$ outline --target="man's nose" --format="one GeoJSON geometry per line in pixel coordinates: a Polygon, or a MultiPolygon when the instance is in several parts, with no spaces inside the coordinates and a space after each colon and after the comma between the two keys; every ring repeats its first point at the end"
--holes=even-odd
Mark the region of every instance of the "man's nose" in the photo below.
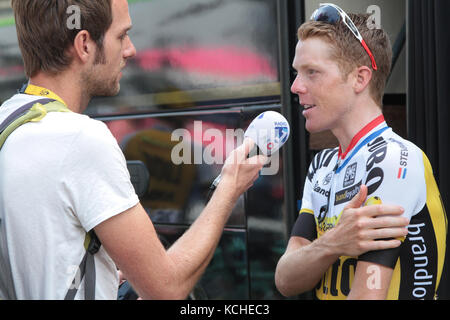
{"type": "Polygon", "coordinates": [[[291,87],[291,92],[294,94],[302,94],[306,93],[306,88],[304,84],[299,75],[297,75],[291,87]]]}
{"type": "Polygon", "coordinates": [[[136,54],[136,49],[133,43],[129,37],[128,38],[128,42],[129,42],[127,46],[125,51],[124,52],[124,58],[133,58],[136,54]]]}

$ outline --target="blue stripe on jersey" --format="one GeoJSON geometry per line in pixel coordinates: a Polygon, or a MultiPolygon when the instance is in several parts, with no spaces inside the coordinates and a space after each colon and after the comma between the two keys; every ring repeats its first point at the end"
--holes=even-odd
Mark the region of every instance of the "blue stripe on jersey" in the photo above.
{"type": "Polygon", "coordinates": [[[383,128],[378,130],[370,135],[354,149],[352,153],[336,171],[336,173],[339,173],[348,163],[351,159],[362,147],[366,145],[380,135],[385,131],[391,127],[385,127],[383,128]]]}

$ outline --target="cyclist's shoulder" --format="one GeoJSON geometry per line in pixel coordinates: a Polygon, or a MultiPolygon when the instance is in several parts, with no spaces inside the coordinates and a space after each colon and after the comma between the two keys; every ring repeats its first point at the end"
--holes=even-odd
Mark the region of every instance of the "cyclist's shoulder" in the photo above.
{"type": "Polygon", "coordinates": [[[324,168],[328,170],[329,166],[332,170],[336,163],[339,150],[338,146],[334,148],[329,148],[319,151],[314,155],[309,167],[308,173],[308,177],[312,177],[317,171],[324,168]],[[332,160],[335,159],[334,161],[332,160]]]}
{"type": "Polygon", "coordinates": [[[311,166],[312,165],[318,168],[323,166],[327,166],[330,165],[331,161],[333,158],[338,156],[339,148],[337,147],[333,147],[335,148],[329,148],[323,149],[315,153],[311,162],[311,166]]]}
{"type": "Polygon", "coordinates": [[[366,157],[373,158],[380,157],[384,158],[380,165],[392,165],[396,166],[400,165],[403,166],[423,164],[423,160],[424,154],[420,148],[412,142],[402,137],[390,129],[383,133],[378,139],[367,144],[365,149],[366,157]]]}

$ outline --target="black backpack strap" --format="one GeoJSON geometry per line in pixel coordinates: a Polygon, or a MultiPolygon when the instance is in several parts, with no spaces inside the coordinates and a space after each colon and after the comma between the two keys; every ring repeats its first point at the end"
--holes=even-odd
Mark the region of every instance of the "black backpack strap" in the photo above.
{"type": "Polygon", "coordinates": [[[95,292],[96,276],[94,255],[100,250],[101,243],[93,230],[86,234],[85,243],[86,252],[80,264],[70,287],[64,299],[67,300],[74,300],[76,294],[78,290],[80,282],[85,278],[85,300],[95,300],[95,292]]]}

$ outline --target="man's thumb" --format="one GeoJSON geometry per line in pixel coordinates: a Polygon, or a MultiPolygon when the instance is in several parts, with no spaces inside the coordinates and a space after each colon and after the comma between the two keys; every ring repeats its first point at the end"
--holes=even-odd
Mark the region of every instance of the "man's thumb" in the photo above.
{"type": "Polygon", "coordinates": [[[349,208],[358,208],[362,206],[362,205],[365,201],[367,197],[367,194],[368,190],[366,185],[361,185],[360,189],[357,195],[355,195],[352,199],[347,205],[346,207],[349,208]]]}

